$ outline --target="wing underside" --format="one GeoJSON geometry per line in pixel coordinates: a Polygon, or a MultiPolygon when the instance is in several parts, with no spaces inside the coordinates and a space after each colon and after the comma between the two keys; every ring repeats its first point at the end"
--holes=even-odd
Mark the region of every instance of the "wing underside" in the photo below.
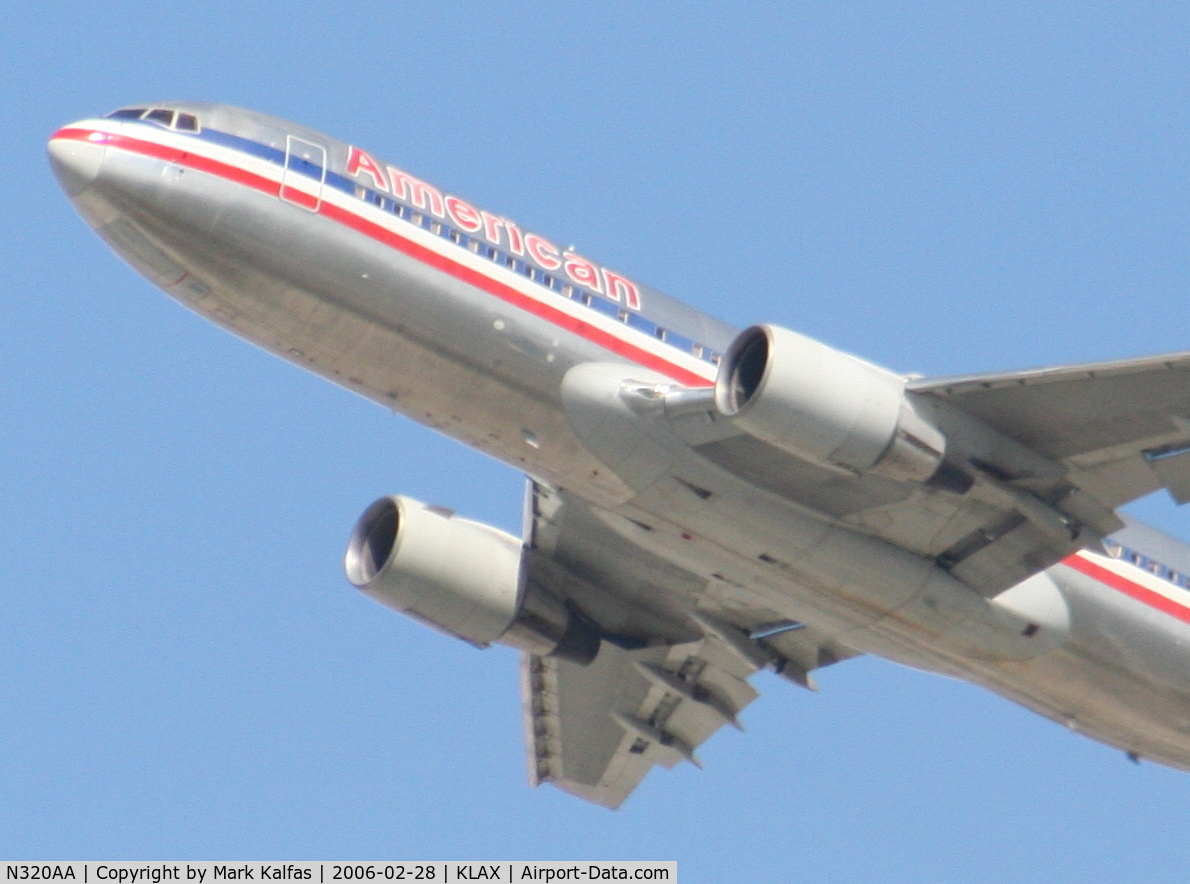
{"type": "Polygon", "coordinates": [[[655,764],[669,768],[684,760],[699,764],[694,750],[725,724],[738,722],[737,714],[758,695],[746,680],[756,668],[713,647],[714,639],[706,638],[689,643],[631,650],[606,645],[588,668],[567,661],[522,654],[521,671],[530,778],[534,786],[547,781],[573,794],[611,809],[619,806],[655,764]]]}
{"type": "Polygon", "coordinates": [[[1190,498],[1190,352],[1154,357],[996,374],[912,381],[909,390],[942,398],[1039,454],[1066,467],[1073,482],[1109,509],[1165,487],[1179,504],[1190,498]]]}
{"type": "Polygon", "coordinates": [[[1164,487],[1179,504],[1190,499],[1190,353],[1167,356],[1008,373],[911,381],[906,391],[936,404],[941,419],[964,418],[951,428],[974,448],[956,467],[967,477],[964,484],[896,482],[868,474],[847,475],[798,458],[747,435],[722,435],[695,446],[700,454],[743,480],[809,507],[851,529],[870,534],[923,557],[927,557],[984,596],[994,596],[1122,527],[1114,508],[1164,487]]]}
{"type": "Polygon", "coordinates": [[[610,808],[618,807],[654,766],[670,768],[684,760],[699,765],[695,750],[723,725],[739,726],[739,713],[758,696],[747,679],[763,667],[775,669],[796,683],[811,687],[809,671],[855,655],[852,650],[796,623],[776,622],[777,614],[762,608],[718,610],[708,600],[706,580],[660,559],[644,546],[611,529],[591,505],[560,491],[530,480],[526,511],[527,578],[564,597],[577,614],[610,626],[594,661],[585,666],[562,659],[523,652],[520,671],[529,773],[531,784],[549,783],[582,798],[610,808]]]}

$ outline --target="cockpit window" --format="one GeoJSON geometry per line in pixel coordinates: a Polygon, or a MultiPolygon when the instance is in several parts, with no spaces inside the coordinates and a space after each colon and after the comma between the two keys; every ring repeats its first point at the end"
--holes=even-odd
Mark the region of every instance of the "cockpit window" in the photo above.
{"type": "Polygon", "coordinates": [[[106,115],[108,118],[117,119],[149,121],[170,129],[187,132],[198,132],[200,128],[198,118],[193,114],[181,112],[166,108],[157,108],[153,109],[132,107],[119,109],[106,115]]]}
{"type": "Polygon", "coordinates": [[[155,109],[148,112],[143,118],[148,121],[159,123],[164,126],[172,128],[175,112],[167,109],[155,109]]]}

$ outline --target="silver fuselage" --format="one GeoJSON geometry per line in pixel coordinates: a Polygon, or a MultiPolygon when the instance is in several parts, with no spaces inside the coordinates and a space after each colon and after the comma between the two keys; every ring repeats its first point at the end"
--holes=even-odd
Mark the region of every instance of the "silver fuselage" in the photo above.
{"type": "MultiPolygon", "coordinates": [[[[116,251],[175,299],[217,324],[310,371],[593,503],[629,524],[649,524],[652,549],[683,567],[758,598],[781,615],[832,634],[854,649],[969,680],[1101,741],[1163,763],[1190,769],[1190,594],[1181,575],[1190,570],[1190,550],[1131,528],[1117,556],[1084,550],[1044,572],[1064,600],[1062,640],[1035,653],[985,652],[950,627],[967,615],[951,611],[932,619],[916,586],[898,577],[916,567],[905,554],[757,483],[728,484],[712,505],[629,487],[577,438],[565,411],[562,380],[578,365],[618,366],[624,377],[689,387],[710,386],[735,330],[644,286],[444,193],[409,179],[349,145],[271,117],[224,106],[175,102],[168,105],[200,120],[197,132],[133,119],[92,119],[73,124],[53,136],[50,150],[58,175],[82,215],[116,251]],[[758,550],[776,551],[788,567],[776,570],[758,559],[758,550]],[[1129,559],[1135,547],[1159,558],[1129,559]]],[[[675,607],[645,599],[662,631],[679,640],[689,624],[675,607]]]]}

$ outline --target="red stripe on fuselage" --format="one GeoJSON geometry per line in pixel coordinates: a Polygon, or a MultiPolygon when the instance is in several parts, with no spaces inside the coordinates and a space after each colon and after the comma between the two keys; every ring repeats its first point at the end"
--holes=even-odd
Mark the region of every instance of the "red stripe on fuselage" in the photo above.
{"type": "MultiPolygon", "coordinates": [[[[609,332],[528,296],[514,288],[429,249],[353,212],[328,202],[324,199],[317,213],[470,285],[640,365],[657,371],[678,382],[689,386],[706,387],[711,383],[699,374],[672,363],[609,332]]],[[[158,143],[95,130],[65,128],[55,133],[51,138],[92,142],[151,157],[207,173],[260,191],[276,198],[280,193],[280,183],[232,165],[158,143]]]]}
{"type": "Polygon", "coordinates": [[[1190,624],[1190,608],[1118,574],[1078,554],[1073,554],[1060,563],[1151,607],[1190,624]]]}
{"type": "Polygon", "coordinates": [[[151,157],[215,175],[252,188],[277,197],[280,187],[279,182],[203,156],[153,142],[131,138],[127,136],[93,130],[66,128],[55,133],[51,138],[81,141],[113,147],[151,157]]]}

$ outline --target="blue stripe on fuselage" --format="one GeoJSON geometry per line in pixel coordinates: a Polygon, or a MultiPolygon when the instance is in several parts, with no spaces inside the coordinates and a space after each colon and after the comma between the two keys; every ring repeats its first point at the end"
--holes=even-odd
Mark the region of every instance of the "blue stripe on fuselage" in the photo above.
{"type": "MultiPolygon", "coordinates": [[[[570,284],[579,297],[571,298],[537,281],[538,286],[559,297],[585,304],[590,309],[612,318],[621,320],[625,326],[653,337],[667,346],[705,364],[716,365],[718,354],[713,347],[704,345],[688,336],[662,326],[641,313],[624,309],[620,303],[574,283],[570,284]]],[[[197,132],[170,129],[148,120],[127,120],[123,122],[153,127],[206,142],[263,160],[281,169],[285,168],[286,152],[279,148],[226,132],[204,126],[197,132]]],[[[390,203],[405,205],[408,211],[425,214],[425,210],[396,199],[390,194],[380,192],[329,168],[324,169],[305,162],[290,164],[288,172],[316,181],[323,179],[324,185],[354,198],[362,186],[369,196],[382,198],[390,203]]],[[[501,257],[508,257],[503,249],[493,244],[501,257]]],[[[449,222],[441,221],[443,225],[449,228],[449,222]]],[[[550,275],[543,268],[542,275],[550,275]]]]}

